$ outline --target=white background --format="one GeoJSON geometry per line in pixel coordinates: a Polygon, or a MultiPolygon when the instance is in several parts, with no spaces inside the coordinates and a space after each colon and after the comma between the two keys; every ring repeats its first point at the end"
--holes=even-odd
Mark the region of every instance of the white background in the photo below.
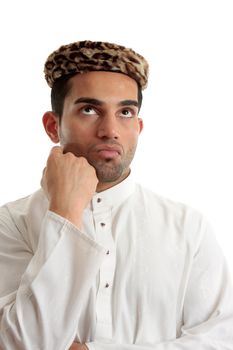
{"type": "Polygon", "coordinates": [[[233,147],[232,127],[233,107],[233,0],[206,0],[114,1],[106,0],[90,1],[50,0],[44,1],[8,0],[0,4],[0,28],[1,50],[0,56],[1,122],[0,153],[1,160],[0,179],[0,204],[27,195],[39,187],[41,173],[52,145],[43,131],[41,120],[43,113],[50,108],[50,91],[43,78],[43,64],[49,53],[64,44],[79,40],[105,40],[118,43],[132,48],[145,56],[150,64],[150,80],[148,88],[144,94],[144,103],[141,113],[145,127],[140,139],[137,156],[133,164],[133,169],[136,179],[159,194],[174,200],[183,202],[203,212],[214,228],[217,238],[225,253],[233,277],[233,216],[232,212],[233,184],[233,167],[232,163],[233,147]]]}

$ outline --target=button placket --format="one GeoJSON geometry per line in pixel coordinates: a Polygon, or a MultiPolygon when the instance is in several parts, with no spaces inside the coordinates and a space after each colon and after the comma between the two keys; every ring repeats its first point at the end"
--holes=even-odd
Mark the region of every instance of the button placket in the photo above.
{"type": "Polygon", "coordinates": [[[96,337],[102,337],[111,339],[112,335],[112,308],[111,304],[112,288],[114,278],[115,266],[115,254],[114,249],[115,248],[111,247],[111,255],[106,253],[106,258],[103,262],[100,269],[100,282],[99,289],[97,293],[96,304],[96,314],[97,318],[96,331],[96,337]]]}
{"type": "Polygon", "coordinates": [[[96,315],[97,319],[96,332],[96,336],[103,337],[107,337],[111,338],[112,327],[111,296],[115,270],[115,243],[113,239],[111,228],[112,224],[112,219],[111,208],[107,207],[103,200],[98,197],[94,204],[93,216],[95,225],[95,229],[96,237],[97,242],[106,247],[106,257],[103,262],[100,268],[99,275],[99,287],[96,298],[96,315]]]}

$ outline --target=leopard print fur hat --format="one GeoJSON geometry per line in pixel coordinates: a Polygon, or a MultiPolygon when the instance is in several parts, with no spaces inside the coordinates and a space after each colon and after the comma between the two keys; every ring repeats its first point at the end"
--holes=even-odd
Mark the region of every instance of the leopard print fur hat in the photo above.
{"type": "Polygon", "coordinates": [[[45,63],[44,70],[46,80],[49,86],[53,87],[54,82],[60,78],[66,75],[78,73],[83,73],[91,71],[109,71],[122,73],[127,75],[136,80],[142,90],[146,88],[148,79],[148,63],[142,56],[131,49],[113,43],[94,41],[81,41],[62,46],[57,50],[50,54],[45,63]]]}

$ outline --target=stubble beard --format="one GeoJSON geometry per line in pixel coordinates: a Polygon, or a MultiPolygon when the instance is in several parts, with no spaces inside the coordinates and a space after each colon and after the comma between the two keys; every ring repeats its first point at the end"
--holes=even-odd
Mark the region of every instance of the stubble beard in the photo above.
{"type": "Polygon", "coordinates": [[[136,146],[134,146],[125,154],[121,155],[122,159],[121,160],[117,160],[109,158],[98,160],[87,157],[88,162],[95,168],[98,180],[102,183],[108,183],[115,182],[128,174],[130,165],[133,159],[136,150],[136,146]]]}
{"type": "MultiPolygon", "coordinates": [[[[89,164],[95,168],[97,177],[100,183],[107,183],[116,182],[121,179],[125,176],[126,177],[129,172],[129,168],[132,161],[137,147],[137,143],[130,147],[126,154],[122,148],[122,154],[119,156],[121,159],[108,158],[104,159],[99,159],[91,155],[94,148],[92,148],[85,154],[81,151],[79,145],[76,143],[70,143],[66,144],[61,142],[61,144],[64,148],[64,153],[69,152],[73,153],[76,157],[82,157],[86,158],[89,164]]],[[[113,142],[108,144],[114,144],[113,142]]]]}

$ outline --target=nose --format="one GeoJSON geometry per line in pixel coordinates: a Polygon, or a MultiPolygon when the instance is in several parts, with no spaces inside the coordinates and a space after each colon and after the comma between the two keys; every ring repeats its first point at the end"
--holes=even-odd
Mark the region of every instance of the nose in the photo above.
{"type": "Polygon", "coordinates": [[[114,115],[108,114],[104,116],[103,115],[100,122],[98,126],[97,136],[100,138],[113,139],[118,139],[120,136],[119,131],[119,127],[116,116],[114,115]]]}

